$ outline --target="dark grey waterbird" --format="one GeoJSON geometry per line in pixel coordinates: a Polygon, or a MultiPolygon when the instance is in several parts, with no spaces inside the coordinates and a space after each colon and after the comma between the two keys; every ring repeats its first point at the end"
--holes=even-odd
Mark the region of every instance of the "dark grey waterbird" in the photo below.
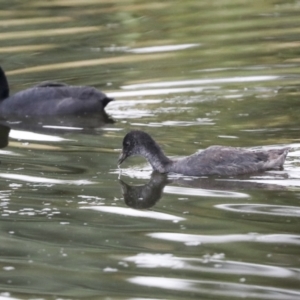
{"type": "Polygon", "coordinates": [[[119,165],[126,160],[127,157],[134,156],[141,156],[147,159],[153,169],[161,173],[167,173],[171,172],[191,176],[204,176],[209,175],[232,176],[265,171],[275,169],[281,169],[283,165],[289,150],[288,146],[280,149],[260,150],[254,150],[231,147],[219,146],[211,146],[204,150],[183,158],[175,160],[168,158],[163,152],[159,146],[150,135],[142,131],[135,130],[128,133],[123,140],[123,148],[118,163],[119,165]]]}
{"type": "Polygon", "coordinates": [[[19,92],[9,97],[9,85],[5,73],[0,66],[0,116],[6,117],[9,116],[32,116],[69,115],[103,114],[106,105],[113,99],[106,96],[105,94],[93,87],[85,86],[73,86],[62,83],[52,82],[45,82],[28,89],[19,92]]]}

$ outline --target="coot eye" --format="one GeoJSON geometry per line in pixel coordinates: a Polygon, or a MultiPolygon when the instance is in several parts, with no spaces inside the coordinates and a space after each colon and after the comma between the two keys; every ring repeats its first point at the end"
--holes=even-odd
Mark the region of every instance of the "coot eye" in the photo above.
{"type": "Polygon", "coordinates": [[[125,143],[125,146],[128,147],[130,146],[130,142],[129,141],[125,143]]]}

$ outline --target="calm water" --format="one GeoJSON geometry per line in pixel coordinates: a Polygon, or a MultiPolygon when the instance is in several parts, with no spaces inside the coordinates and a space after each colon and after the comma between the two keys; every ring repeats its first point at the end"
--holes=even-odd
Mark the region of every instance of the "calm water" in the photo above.
{"type": "Polygon", "coordinates": [[[15,120],[6,127],[1,127],[0,172],[0,299],[240,299],[300,300],[300,134],[299,80],[300,76],[300,1],[128,1],[67,0],[37,1],[5,0],[0,2],[0,63],[7,74],[12,94],[42,81],[51,80],[97,87],[116,99],[106,110],[115,122],[104,123],[94,119],[82,120],[41,120],[37,122],[15,120]],[[288,145],[292,148],[283,170],[235,178],[194,178],[153,174],[143,159],[134,157],[124,163],[121,177],[116,166],[123,136],[131,129],[145,129],[160,143],[167,154],[174,157],[187,155],[213,144],[249,147],[288,145]],[[9,145],[5,145],[9,133],[9,145]]]}

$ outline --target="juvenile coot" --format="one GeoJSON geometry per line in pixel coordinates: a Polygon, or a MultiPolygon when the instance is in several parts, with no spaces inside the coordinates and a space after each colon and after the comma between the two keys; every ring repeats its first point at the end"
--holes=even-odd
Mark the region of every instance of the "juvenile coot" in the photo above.
{"type": "Polygon", "coordinates": [[[128,157],[136,155],[145,157],[151,165],[153,169],[161,173],[167,173],[169,172],[192,176],[218,175],[223,176],[231,176],[282,168],[288,152],[290,148],[286,148],[267,150],[257,150],[253,151],[245,149],[239,148],[220,146],[212,146],[202,151],[186,157],[176,160],[172,160],[165,156],[158,144],[154,141],[150,135],[142,131],[135,130],[128,133],[123,140],[123,148],[118,163],[120,165],[128,157]]]}
{"type": "Polygon", "coordinates": [[[9,97],[9,87],[7,79],[4,72],[0,66],[0,115],[5,117],[10,116],[34,116],[57,115],[74,115],[97,114],[103,113],[106,105],[113,100],[100,91],[92,87],[84,86],[71,86],[63,83],[49,82],[42,83],[33,87],[17,93],[9,97]]]}

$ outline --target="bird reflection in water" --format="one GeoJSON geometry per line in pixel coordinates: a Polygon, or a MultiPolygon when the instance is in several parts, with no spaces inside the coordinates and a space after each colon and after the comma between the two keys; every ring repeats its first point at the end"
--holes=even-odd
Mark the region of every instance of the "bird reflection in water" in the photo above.
{"type": "MultiPolygon", "coordinates": [[[[267,184],[259,182],[259,178],[255,183],[250,176],[240,176],[236,178],[207,177],[197,178],[188,177],[176,178],[168,178],[167,174],[162,174],[155,171],[151,175],[150,181],[143,185],[129,185],[119,178],[119,183],[120,183],[124,200],[127,206],[137,209],[148,209],[155,205],[162,197],[164,189],[167,185],[172,184],[170,187],[178,186],[197,190],[198,191],[197,195],[203,197],[239,197],[243,196],[242,198],[250,196],[246,192],[258,189],[278,191],[286,190],[287,187],[275,184],[267,184]],[[242,195],[239,191],[243,191],[242,195]]],[[[277,178],[276,174],[272,174],[275,179],[284,180],[285,174],[280,174],[277,178]]],[[[195,190],[193,194],[195,195],[195,190]]]]}
{"type": "Polygon", "coordinates": [[[161,174],[157,172],[152,172],[149,182],[144,185],[134,186],[129,185],[119,178],[119,183],[120,183],[125,203],[130,207],[138,209],[147,209],[155,205],[162,196],[164,187],[170,182],[166,174],[161,174]]]}
{"type": "Polygon", "coordinates": [[[28,131],[36,133],[45,134],[53,134],[68,133],[76,131],[80,131],[82,133],[94,133],[96,129],[101,128],[106,125],[115,123],[115,121],[104,111],[102,115],[74,116],[53,116],[35,117],[25,118],[18,117],[7,120],[0,118],[0,124],[9,127],[14,130],[28,131]]]}

